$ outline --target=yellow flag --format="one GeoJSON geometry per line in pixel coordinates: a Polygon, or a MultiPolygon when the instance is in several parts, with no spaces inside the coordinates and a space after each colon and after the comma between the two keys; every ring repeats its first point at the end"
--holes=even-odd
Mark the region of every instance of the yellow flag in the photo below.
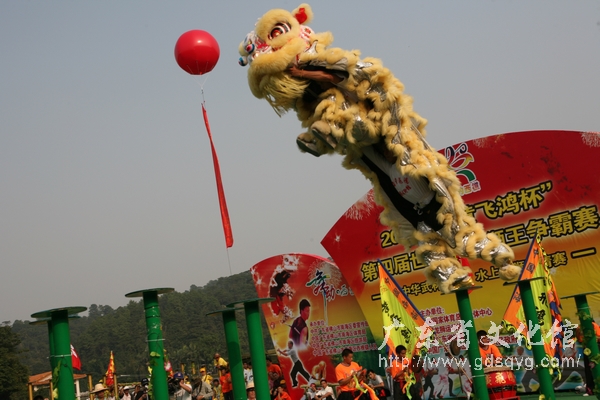
{"type": "Polygon", "coordinates": [[[563,346],[562,341],[564,334],[560,312],[560,300],[557,294],[556,289],[548,268],[547,256],[541,244],[541,238],[538,233],[529,250],[519,280],[530,280],[531,288],[536,309],[537,321],[528,321],[525,316],[519,286],[515,287],[513,294],[503,318],[503,325],[508,329],[514,332],[519,332],[526,342],[527,346],[543,344],[532,343],[527,334],[532,335],[535,329],[539,328],[546,354],[551,358],[561,356],[563,346]],[[533,280],[535,278],[542,278],[533,280]]]}
{"type": "Polygon", "coordinates": [[[423,336],[430,336],[433,332],[424,332],[425,321],[420,313],[402,289],[380,262],[379,265],[380,289],[384,332],[389,348],[393,349],[400,344],[407,348],[407,357],[419,354],[426,350],[423,344],[426,338],[423,336]]]}

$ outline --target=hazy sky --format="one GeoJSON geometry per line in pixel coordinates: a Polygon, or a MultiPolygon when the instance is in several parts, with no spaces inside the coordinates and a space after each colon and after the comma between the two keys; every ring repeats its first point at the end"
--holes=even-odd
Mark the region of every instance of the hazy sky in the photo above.
{"type": "MultiPolygon", "coordinates": [[[[328,256],[319,242],[341,215],[371,187],[359,172],[342,169],[340,156],[315,158],[297,151],[294,138],[303,130],[293,113],[279,118],[265,101],[253,98],[246,83],[247,70],[238,65],[237,47],[258,18],[271,8],[294,9],[300,2],[278,1],[54,1],[0,1],[0,321],[30,318],[31,313],[57,307],[106,304],[115,308],[128,303],[125,294],[142,288],[173,287],[180,292],[229,274],[242,272],[263,259],[286,252],[302,252],[328,256]],[[172,52],[179,35],[193,28],[210,32],[220,44],[221,58],[213,72],[194,78],[178,68],[172,52]],[[235,242],[230,250],[225,249],[209,143],[200,113],[203,93],[219,158],[235,242]]],[[[543,129],[600,131],[600,2],[596,0],[558,1],[327,1],[312,2],[315,19],[310,25],[315,31],[331,31],[335,37],[334,46],[361,50],[363,56],[381,57],[415,99],[415,110],[429,120],[428,141],[437,149],[470,139],[507,132],[543,129]]]]}

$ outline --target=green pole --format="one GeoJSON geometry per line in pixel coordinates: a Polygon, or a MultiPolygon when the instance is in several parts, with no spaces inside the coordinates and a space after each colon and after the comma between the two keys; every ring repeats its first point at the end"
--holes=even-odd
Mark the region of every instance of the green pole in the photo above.
{"type": "Polygon", "coordinates": [[[53,380],[57,380],[57,385],[53,387],[58,391],[58,400],[71,400],[75,398],[75,393],[71,353],[71,345],[68,318],[78,318],[75,314],[86,310],[86,307],[70,307],[68,308],[60,308],[39,312],[31,315],[32,318],[37,318],[38,320],[31,323],[36,325],[44,323],[48,325],[49,344],[50,352],[50,362],[52,369],[52,376],[53,380]]]}
{"type": "Polygon", "coordinates": [[[158,292],[153,290],[143,291],[143,299],[145,312],[147,331],[147,339],[152,373],[151,377],[153,398],[157,400],[169,400],[167,377],[164,367],[164,347],[161,326],[160,313],[158,299],[158,292]]]}
{"type": "Polygon", "coordinates": [[[461,319],[465,323],[465,327],[469,339],[468,356],[471,368],[473,383],[473,387],[476,398],[480,400],[489,400],[489,396],[482,362],[480,353],[478,341],[470,338],[477,338],[474,324],[472,308],[469,297],[469,291],[478,287],[468,287],[470,288],[459,289],[455,291],[459,312],[461,319]]]}
{"type": "Polygon", "coordinates": [[[52,372],[56,368],[57,362],[56,352],[54,342],[54,331],[52,321],[52,319],[51,319],[47,321],[48,334],[49,340],[49,346],[50,360],[51,368],[52,372]]]}
{"type": "MultiPolygon", "coordinates": [[[[546,400],[554,400],[555,396],[551,378],[548,368],[550,361],[546,357],[544,346],[536,343],[543,343],[540,329],[535,329],[531,338],[532,344],[532,349],[533,357],[535,361],[537,374],[540,381],[540,391],[544,396],[546,400]]],[[[537,313],[531,288],[531,280],[519,280],[518,285],[520,292],[524,312],[526,319],[529,323],[538,322],[537,313]]],[[[533,278],[536,279],[543,279],[541,278],[533,278]]]]}
{"type": "Polygon", "coordinates": [[[52,312],[52,324],[54,344],[56,363],[59,367],[58,382],[57,386],[58,390],[58,400],[71,400],[75,398],[74,381],[72,367],[69,326],[68,321],[68,311],[64,309],[52,312]]]}
{"type": "Polygon", "coordinates": [[[247,398],[246,393],[244,376],[237,324],[235,316],[235,309],[229,308],[222,311],[223,320],[227,345],[233,390],[234,400],[244,400],[247,398]]]}
{"type": "Polygon", "coordinates": [[[252,300],[244,303],[250,349],[252,364],[253,374],[257,400],[269,400],[270,398],[265,351],[261,322],[259,306],[259,300],[252,300]]]}
{"type": "MultiPolygon", "coordinates": [[[[587,299],[586,294],[574,295],[579,317],[579,319],[585,342],[585,348],[589,348],[591,352],[588,359],[593,359],[598,358],[599,350],[594,328],[592,323],[593,319],[587,299]]],[[[600,398],[600,389],[598,386],[600,382],[600,366],[595,362],[595,366],[592,370],[593,377],[596,384],[594,389],[594,393],[599,400],[600,398]]]]}
{"type": "Polygon", "coordinates": [[[143,297],[147,331],[147,338],[150,361],[150,366],[152,369],[151,379],[152,391],[152,400],[169,400],[168,387],[166,372],[164,368],[164,346],[161,325],[158,295],[171,292],[175,289],[172,288],[156,288],[136,291],[124,295],[129,298],[143,297]]]}

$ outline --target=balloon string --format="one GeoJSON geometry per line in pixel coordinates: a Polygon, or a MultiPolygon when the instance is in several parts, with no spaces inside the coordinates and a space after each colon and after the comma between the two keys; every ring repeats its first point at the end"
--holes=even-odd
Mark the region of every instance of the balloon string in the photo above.
{"type": "Polygon", "coordinates": [[[200,86],[202,98],[202,104],[205,105],[204,90],[203,88],[205,83],[206,83],[208,77],[205,77],[203,81],[204,82],[201,82],[197,79],[194,80],[196,83],[197,84],[200,86]]]}
{"type": "Polygon", "coordinates": [[[230,248],[226,247],[226,251],[228,260],[228,264],[230,273],[230,277],[232,274],[231,262],[230,258],[229,249],[230,248]]]}

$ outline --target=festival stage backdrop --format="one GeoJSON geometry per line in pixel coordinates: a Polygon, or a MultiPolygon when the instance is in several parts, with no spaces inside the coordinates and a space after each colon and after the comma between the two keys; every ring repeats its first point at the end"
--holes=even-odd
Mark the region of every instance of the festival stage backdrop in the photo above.
{"type": "Polygon", "coordinates": [[[285,380],[293,398],[300,398],[305,392],[299,387],[307,384],[310,379],[326,378],[329,383],[336,383],[334,368],[341,360],[340,354],[344,348],[352,349],[357,362],[364,367],[384,371],[378,368],[378,346],[375,342],[352,290],[336,266],[329,260],[315,255],[299,254],[285,254],[268,258],[251,267],[251,272],[259,298],[275,298],[273,302],[263,304],[263,310],[285,380]],[[288,353],[290,339],[299,357],[300,365],[295,365],[288,353]],[[299,319],[303,319],[307,327],[307,343],[303,340],[298,340],[304,325],[299,319]],[[306,304],[310,304],[309,312],[301,314],[300,306],[306,304]],[[299,388],[291,388],[297,379],[299,388]],[[307,380],[302,374],[309,376],[307,380]]]}
{"type": "MultiPolygon", "coordinates": [[[[599,254],[595,245],[600,242],[600,216],[597,208],[600,203],[600,175],[596,168],[600,159],[600,133],[564,131],[529,131],[503,134],[469,141],[441,150],[462,182],[464,201],[470,213],[490,231],[494,232],[514,249],[517,263],[522,263],[531,242],[538,231],[542,237],[542,245],[549,257],[551,271],[560,297],[599,290],[600,284],[599,254]]],[[[341,271],[354,293],[378,342],[382,339],[382,325],[377,263],[379,258],[425,317],[429,317],[436,323],[435,330],[445,339],[452,337],[451,326],[460,318],[454,295],[441,296],[436,286],[428,285],[422,272],[424,265],[418,263],[414,254],[396,243],[390,230],[379,222],[380,207],[374,203],[372,190],[346,211],[321,242],[341,271]]],[[[470,296],[477,329],[489,329],[492,321],[499,326],[515,286],[503,286],[496,267],[481,260],[471,260],[470,264],[477,284],[483,289],[474,290],[470,296]]],[[[563,300],[562,316],[578,324],[574,300],[563,300]]],[[[600,317],[600,295],[588,296],[593,316],[600,317]]],[[[507,341],[515,341],[510,337],[502,337],[507,341]]]]}

